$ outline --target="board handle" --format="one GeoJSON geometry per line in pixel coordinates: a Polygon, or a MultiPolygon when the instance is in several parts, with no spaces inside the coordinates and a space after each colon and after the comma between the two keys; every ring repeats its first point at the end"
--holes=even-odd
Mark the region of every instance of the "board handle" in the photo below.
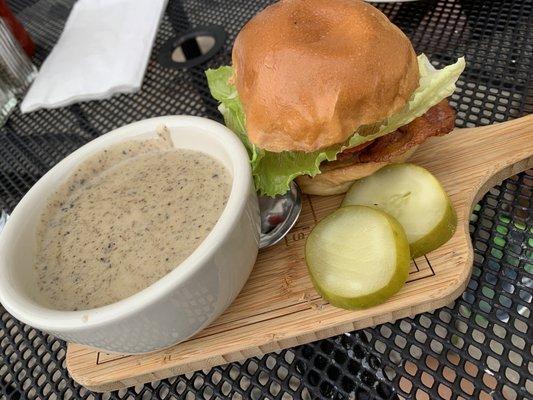
{"type": "Polygon", "coordinates": [[[491,187],[502,182],[503,180],[533,167],[533,114],[518,119],[480,128],[472,128],[470,132],[464,132],[472,136],[471,151],[473,155],[480,151],[487,155],[480,157],[476,170],[479,174],[478,182],[479,187],[473,199],[473,205],[477,203],[491,187]]]}

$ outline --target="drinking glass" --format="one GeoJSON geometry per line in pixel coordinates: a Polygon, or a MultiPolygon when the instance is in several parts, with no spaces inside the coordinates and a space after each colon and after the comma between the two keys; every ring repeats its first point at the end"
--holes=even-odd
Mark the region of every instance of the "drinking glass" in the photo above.
{"type": "Polygon", "coordinates": [[[37,70],[9,29],[4,19],[0,17],[0,79],[7,85],[15,96],[19,96],[23,95],[37,74],[37,70]]]}

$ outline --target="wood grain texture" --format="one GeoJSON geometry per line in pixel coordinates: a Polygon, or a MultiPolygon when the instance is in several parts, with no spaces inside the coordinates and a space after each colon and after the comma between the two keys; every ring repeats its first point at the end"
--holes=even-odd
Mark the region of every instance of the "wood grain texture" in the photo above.
{"type": "Polygon", "coordinates": [[[427,168],[438,177],[448,192],[458,214],[459,224],[454,237],[439,249],[412,262],[408,282],[400,292],[384,304],[364,310],[348,311],[333,307],[319,297],[309,280],[303,254],[305,239],[314,225],[339,206],[343,196],[319,197],[304,196],[304,206],[299,222],[281,243],[260,253],[250,279],[238,297],[223,315],[211,325],[186,342],[146,355],[126,356],[107,354],[85,346],[69,344],[67,356],[67,366],[74,379],[91,390],[102,391],[117,389],[234,361],[317,340],[350,331],[391,321],[441,307],[450,303],[464,291],[471,272],[473,255],[468,230],[468,224],[472,207],[488,189],[504,179],[533,166],[533,115],[508,122],[479,128],[459,129],[448,135],[429,140],[418,149],[411,161],[427,168]]]}

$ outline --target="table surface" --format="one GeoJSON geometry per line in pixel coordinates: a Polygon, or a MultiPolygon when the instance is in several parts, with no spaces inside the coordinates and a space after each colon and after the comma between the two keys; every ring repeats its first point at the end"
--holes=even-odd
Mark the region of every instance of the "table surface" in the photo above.
{"type": "MultiPolygon", "coordinates": [[[[251,359],[103,395],[90,392],[75,383],[65,369],[65,343],[19,322],[0,307],[0,398],[100,399],[168,398],[243,399],[392,399],[405,398],[428,399],[524,399],[533,397],[532,329],[530,312],[533,290],[533,171],[528,171],[505,181],[489,191],[475,208],[470,226],[475,255],[473,273],[466,292],[450,306],[429,313],[251,359]]],[[[56,110],[43,110],[22,116],[17,110],[0,131],[0,207],[10,212],[27,190],[50,168],[69,153],[95,137],[126,123],[158,115],[193,114],[220,120],[215,101],[209,96],[203,72],[207,68],[229,63],[231,44],[242,25],[270,1],[170,0],[157,37],[141,92],[131,95],[119,95],[109,100],[83,103],[56,110]],[[221,50],[201,64],[184,69],[165,59],[166,48],[187,30],[220,26],[227,34],[221,50]]],[[[411,39],[417,52],[425,52],[439,67],[464,54],[469,64],[450,101],[457,110],[456,126],[463,127],[484,125],[514,118],[533,112],[533,29],[531,25],[533,1],[442,0],[378,5],[411,39]]],[[[37,44],[35,63],[40,65],[57,40],[74,0],[11,0],[10,4],[37,44]]],[[[187,56],[195,52],[189,47],[184,50],[187,56]]]]}

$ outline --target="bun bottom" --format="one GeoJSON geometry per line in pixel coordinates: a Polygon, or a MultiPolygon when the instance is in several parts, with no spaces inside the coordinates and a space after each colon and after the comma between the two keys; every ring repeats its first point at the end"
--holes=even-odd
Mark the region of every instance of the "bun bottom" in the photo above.
{"type": "Polygon", "coordinates": [[[306,175],[297,177],[296,181],[303,193],[313,195],[319,195],[324,196],[345,193],[350,187],[354,181],[363,178],[372,174],[383,167],[391,163],[398,163],[405,162],[415,151],[418,146],[414,146],[407,151],[386,162],[377,162],[357,163],[328,170],[312,177],[306,175]]]}

